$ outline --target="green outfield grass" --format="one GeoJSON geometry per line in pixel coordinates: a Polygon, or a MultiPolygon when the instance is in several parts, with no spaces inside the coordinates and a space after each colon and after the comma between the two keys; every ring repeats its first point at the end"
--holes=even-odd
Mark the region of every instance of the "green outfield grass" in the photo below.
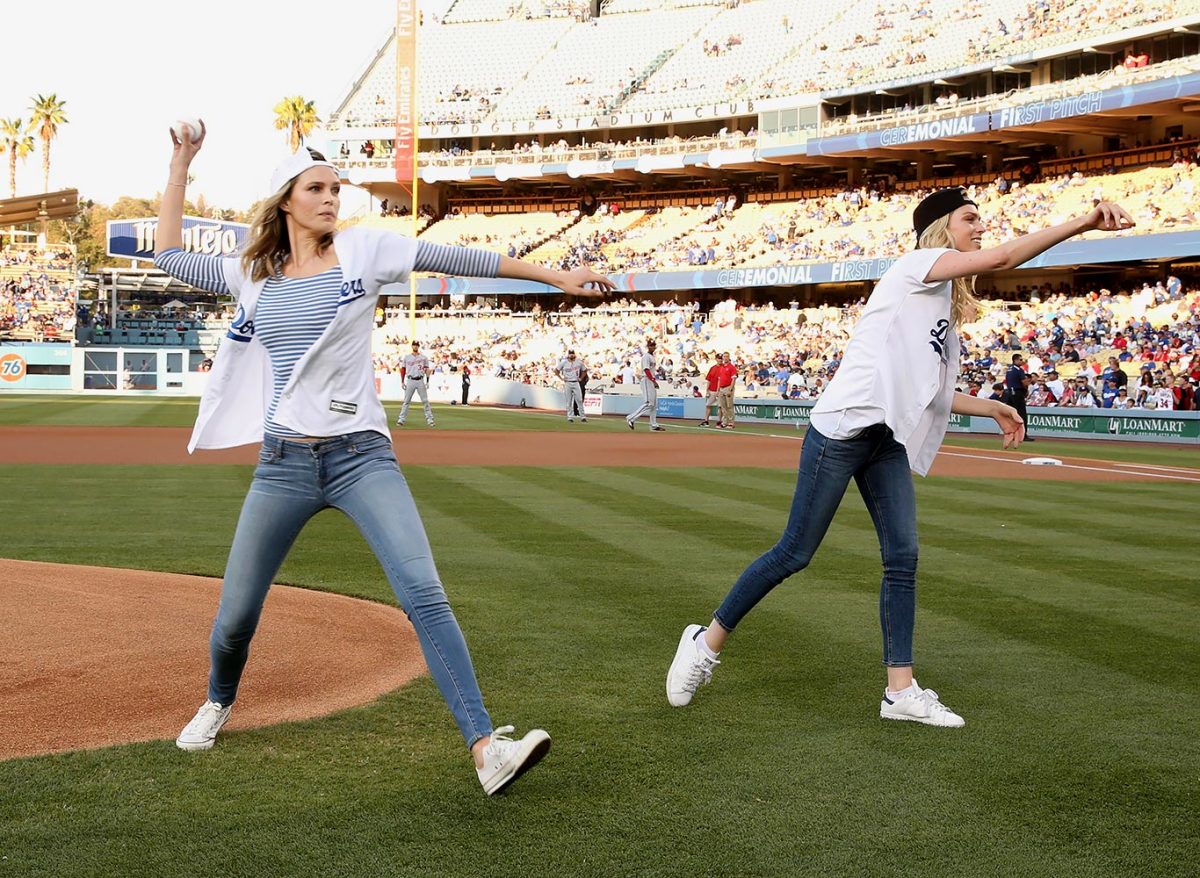
{"type": "MultiPolygon", "coordinates": [[[[968,718],[965,730],[945,730],[879,721],[878,549],[863,503],[851,492],[812,566],[768,597],[732,639],[713,683],[684,711],[667,707],[662,680],[684,623],[705,621],[743,566],[775,540],[787,513],[794,475],[779,471],[406,467],[495,721],[548,727],[555,745],[547,760],[501,798],[484,798],[448,712],[431,682],[424,678],[369,705],[319,720],[224,735],[210,754],[183,754],[167,741],[0,763],[0,876],[357,876],[789,876],[793,875],[1162,876],[1195,874],[1200,636],[1195,568],[1197,488],[1179,484],[1063,484],[993,480],[918,480],[922,549],[917,640],[918,678],[968,718]]],[[[2,556],[219,575],[251,469],[233,466],[87,467],[0,467],[6,522],[2,556]]],[[[391,602],[380,568],[344,517],[326,511],[303,533],[279,578],[284,582],[391,602]]],[[[458,414],[485,422],[512,413],[443,409],[438,428],[458,414]]],[[[181,695],[181,725],[203,696],[204,679],[181,695]]]]}
{"type": "MultiPolygon", "coordinates": [[[[124,426],[160,426],[191,427],[199,402],[193,398],[116,397],[32,395],[0,395],[0,426],[23,425],[124,426]]],[[[618,416],[592,417],[587,424],[566,424],[561,414],[527,410],[473,406],[434,405],[438,430],[558,431],[562,430],[627,432],[623,421],[618,416]]],[[[1071,457],[1168,466],[1200,468],[1200,446],[1192,448],[1164,447],[1148,443],[1042,439],[1022,447],[1027,453],[1048,456],[1071,457]]],[[[790,422],[764,424],[738,423],[737,435],[773,435],[801,439],[805,431],[790,422]]],[[[986,449],[1001,449],[999,437],[948,433],[945,445],[986,449]]],[[[717,431],[698,427],[695,421],[662,420],[669,428],[710,433],[717,431]]],[[[428,429],[418,410],[403,430],[418,431],[428,429]]],[[[399,412],[399,403],[391,402],[385,405],[391,424],[399,412]]]]}

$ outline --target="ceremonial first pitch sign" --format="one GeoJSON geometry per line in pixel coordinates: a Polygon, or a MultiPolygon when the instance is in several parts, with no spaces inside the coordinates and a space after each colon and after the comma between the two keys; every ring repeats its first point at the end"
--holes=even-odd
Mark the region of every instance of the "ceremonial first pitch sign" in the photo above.
{"type": "MultiPolygon", "coordinates": [[[[235,256],[245,242],[249,228],[247,224],[184,216],[183,221],[183,250],[215,256],[235,256]]],[[[113,220],[107,223],[107,252],[110,256],[136,259],[153,260],[157,228],[157,218],[113,220]]]]}

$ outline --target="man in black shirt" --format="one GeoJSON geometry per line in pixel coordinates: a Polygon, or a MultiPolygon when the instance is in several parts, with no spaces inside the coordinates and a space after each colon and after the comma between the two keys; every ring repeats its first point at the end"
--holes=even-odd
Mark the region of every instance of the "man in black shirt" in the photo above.
{"type": "Polygon", "coordinates": [[[1026,441],[1033,441],[1029,433],[1029,421],[1026,409],[1026,399],[1028,386],[1023,357],[1020,353],[1013,355],[1011,364],[1006,373],[1004,396],[1002,401],[1016,409],[1026,426],[1026,441]]]}

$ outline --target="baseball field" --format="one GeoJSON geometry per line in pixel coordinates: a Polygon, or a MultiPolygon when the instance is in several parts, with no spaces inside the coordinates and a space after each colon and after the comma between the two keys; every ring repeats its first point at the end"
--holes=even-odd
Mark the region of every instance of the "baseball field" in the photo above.
{"type": "Polygon", "coordinates": [[[89,567],[76,573],[48,566],[44,589],[18,592],[10,565],[0,588],[0,754],[24,754],[0,761],[0,876],[460,876],[782,876],[786,875],[1191,876],[1200,839],[1200,587],[1200,450],[1042,440],[1010,456],[992,439],[951,436],[931,478],[917,481],[921,554],[916,642],[917,678],[968,720],[961,731],[879,721],[878,547],[866,510],[852,488],[814,564],[770,595],[732,638],[711,684],[685,709],[668,708],[662,682],[683,625],[706,620],[744,566],[779,536],[789,507],[801,432],[775,424],[720,434],[666,421],[668,433],[629,432],[620,418],[593,418],[585,425],[537,412],[437,407],[438,427],[408,426],[394,438],[495,722],[548,728],[555,742],[548,758],[501,797],[485,798],[440,694],[419,666],[391,680],[396,654],[379,633],[403,619],[377,562],[347,519],[329,510],[309,523],[276,580],[350,613],[322,639],[287,632],[320,611],[266,612],[234,718],[210,753],[181,753],[170,739],[203,699],[206,647],[215,583],[173,576],[220,577],[255,450],[183,455],[194,400],[0,398],[1,559],[89,567]],[[151,661],[181,640],[197,658],[186,684],[167,688],[169,723],[157,737],[30,756],[47,733],[119,726],[142,708],[135,693],[154,684],[151,661]],[[138,611],[127,632],[109,606],[89,603],[88,583],[121,582],[122,570],[163,572],[126,574],[138,611]],[[79,699],[33,715],[25,706],[49,686],[75,685],[79,699]],[[309,719],[248,723],[257,708],[302,701],[309,719]],[[1022,466],[1028,453],[1063,458],[1068,467],[1022,466]],[[104,643],[103,669],[71,662],[104,643]],[[32,615],[21,604],[51,595],[52,601],[32,615]],[[377,693],[347,698],[368,677],[377,693]],[[304,667],[330,673],[315,686],[304,667]]]}

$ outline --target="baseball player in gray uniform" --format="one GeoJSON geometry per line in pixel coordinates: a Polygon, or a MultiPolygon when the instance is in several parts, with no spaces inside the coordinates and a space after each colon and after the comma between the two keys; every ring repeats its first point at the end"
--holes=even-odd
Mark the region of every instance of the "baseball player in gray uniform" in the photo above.
{"type": "Polygon", "coordinates": [[[652,431],[662,431],[666,429],[658,424],[656,415],[658,382],[656,376],[656,360],[654,355],[657,346],[655,339],[649,339],[646,344],[647,349],[641,359],[641,367],[642,385],[644,400],[642,406],[626,418],[627,424],[630,430],[634,429],[636,420],[644,414],[649,414],[650,427],[652,431]]]}
{"type": "Polygon", "coordinates": [[[581,359],[577,357],[574,350],[568,350],[566,358],[562,359],[559,363],[556,371],[559,378],[563,380],[566,399],[565,413],[568,422],[574,422],[573,407],[577,403],[581,422],[587,422],[580,380],[585,368],[581,359]]]}
{"type": "Polygon", "coordinates": [[[405,393],[403,404],[396,425],[404,426],[412,397],[416,393],[422,402],[428,427],[434,426],[434,419],[432,409],[428,400],[427,377],[430,370],[430,362],[420,351],[419,342],[415,341],[412,344],[412,352],[404,357],[402,368],[402,376],[404,381],[405,393]]]}

